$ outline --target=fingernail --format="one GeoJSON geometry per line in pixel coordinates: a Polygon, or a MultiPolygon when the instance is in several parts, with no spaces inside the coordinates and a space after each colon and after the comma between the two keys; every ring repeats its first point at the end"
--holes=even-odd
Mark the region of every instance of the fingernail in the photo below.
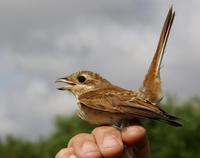
{"type": "Polygon", "coordinates": [[[95,144],[90,142],[85,142],[82,147],[82,149],[81,149],[84,154],[95,152],[98,152],[98,150],[95,144]]]}
{"type": "Polygon", "coordinates": [[[106,148],[112,148],[118,146],[120,143],[112,136],[105,136],[103,142],[103,147],[106,148]]]}

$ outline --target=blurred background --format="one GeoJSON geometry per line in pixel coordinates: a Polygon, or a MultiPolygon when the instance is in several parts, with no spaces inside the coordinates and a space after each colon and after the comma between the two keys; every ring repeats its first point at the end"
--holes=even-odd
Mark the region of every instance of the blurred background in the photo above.
{"type": "Polygon", "coordinates": [[[91,70],[99,73],[112,82],[125,88],[137,90],[141,85],[144,77],[156,48],[160,32],[167,13],[172,4],[176,12],[175,19],[167,46],[162,68],[162,75],[163,87],[165,98],[163,107],[183,118],[185,127],[177,129],[152,122],[146,123],[149,130],[149,136],[152,143],[152,149],[153,157],[167,157],[181,154],[180,157],[200,156],[197,140],[200,140],[197,130],[200,129],[200,101],[198,97],[200,93],[200,55],[199,51],[200,31],[200,1],[190,0],[172,1],[126,0],[72,0],[39,0],[0,0],[0,157],[53,157],[58,150],[66,145],[68,139],[77,132],[90,131],[93,127],[73,116],[75,109],[75,98],[70,93],[57,91],[54,81],[60,77],[64,77],[76,71],[83,70],[91,70]],[[71,125],[70,119],[77,119],[76,125],[71,125]],[[25,149],[30,155],[21,154],[25,149]],[[161,150],[164,141],[163,152],[156,153],[161,150]],[[170,134],[164,129],[169,128],[170,134]]]}

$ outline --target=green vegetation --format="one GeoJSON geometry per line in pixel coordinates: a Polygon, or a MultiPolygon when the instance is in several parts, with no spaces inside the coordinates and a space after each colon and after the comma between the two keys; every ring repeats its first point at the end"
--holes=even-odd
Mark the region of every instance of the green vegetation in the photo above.
{"type": "MultiPolygon", "coordinates": [[[[176,128],[160,122],[156,121],[151,121],[145,122],[145,127],[147,128],[148,134],[150,140],[152,155],[153,158],[167,158],[171,157],[182,158],[189,158],[200,157],[200,143],[199,145],[200,137],[200,98],[194,98],[180,105],[170,99],[161,105],[162,107],[168,111],[178,116],[182,119],[183,127],[181,128],[176,128]]],[[[56,130],[49,138],[41,140],[37,142],[32,142],[16,138],[9,136],[4,140],[0,140],[0,157],[3,158],[53,158],[58,151],[62,148],[66,146],[69,139],[76,134],[82,132],[90,132],[94,127],[81,120],[75,116],[66,118],[64,117],[57,117],[55,122],[56,130]]]]}

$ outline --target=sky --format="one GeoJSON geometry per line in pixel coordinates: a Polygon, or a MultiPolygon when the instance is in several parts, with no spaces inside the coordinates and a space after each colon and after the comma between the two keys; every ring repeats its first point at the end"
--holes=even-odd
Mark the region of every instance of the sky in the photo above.
{"type": "Polygon", "coordinates": [[[191,0],[191,1],[184,0],[180,1],[138,0],[73,0],[0,0],[0,138],[10,134],[18,137],[36,140],[41,137],[46,137],[54,131],[54,120],[58,115],[68,116],[74,113],[76,108],[76,102],[74,96],[66,92],[57,91],[54,81],[58,78],[67,76],[76,71],[85,70],[95,71],[113,83],[125,88],[136,90],[141,86],[143,79],[155,51],[161,29],[169,8],[172,4],[176,12],[176,15],[167,46],[162,66],[161,72],[164,96],[168,94],[174,95],[180,100],[186,100],[193,96],[200,96],[200,88],[199,84],[200,78],[200,43],[200,1],[191,0]]]}

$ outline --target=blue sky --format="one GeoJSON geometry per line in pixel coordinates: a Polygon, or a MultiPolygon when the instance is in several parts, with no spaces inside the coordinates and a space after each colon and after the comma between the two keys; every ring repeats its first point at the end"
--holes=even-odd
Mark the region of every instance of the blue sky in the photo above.
{"type": "Polygon", "coordinates": [[[199,43],[200,39],[200,2],[193,0],[189,1],[185,0],[181,1],[137,0],[103,0],[99,1],[87,0],[62,0],[58,1],[50,0],[43,0],[39,1],[31,0],[0,0],[0,19],[1,23],[0,34],[0,136],[4,136],[10,134],[25,138],[36,139],[42,136],[47,137],[53,130],[53,121],[57,115],[71,115],[75,110],[75,99],[70,93],[57,91],[54,83],[55,79],[68,75],[75,71],[84,70],[91,70],[99,73],[106,78],[114,83],[126,88],[137,90],[140,86],[156,47],[161,29],[168,10],[172,3],[176,12],[176,16],[167,46],[162,69],[162,76],[164,95],[168,93],[174,94],[181,100],[187,99],[195,95],[199,97],[200,93],[199,79],[200,81],[200,52],[199,54],[200,47],[199,43]]]}

